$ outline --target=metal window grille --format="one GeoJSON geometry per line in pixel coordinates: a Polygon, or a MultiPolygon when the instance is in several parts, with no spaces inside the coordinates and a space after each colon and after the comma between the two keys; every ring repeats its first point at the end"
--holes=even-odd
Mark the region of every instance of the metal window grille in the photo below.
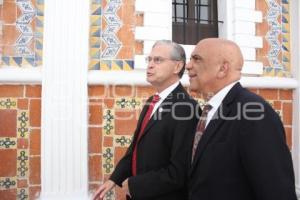
{"type": "Polygon", "coordinates": [[[172,23],[173,27],[172,34],[173,41],[182,44],[190,44],[195,45],[199,40],[210,37],[218,37],[218,22],[217,4],[217,0],[172,0],[172,6],[173,12],[172,23]]]}

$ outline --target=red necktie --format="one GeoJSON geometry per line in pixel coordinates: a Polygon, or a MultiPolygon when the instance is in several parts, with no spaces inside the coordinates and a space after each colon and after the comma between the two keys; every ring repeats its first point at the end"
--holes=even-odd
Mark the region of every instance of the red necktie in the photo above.
{"type": "Polygon", "coordinates": [[[154,95],[152,100],[142,122],[142,123],[139,134],[138,135],[137,141],[136,141],[132,157],[132,173],[134,177],[136,175],[136,171],[137,155],[137,146],[140,139],[144,132],[144,130],[146,126],[149,121],[153,110],[155,105],[159,100],[160,98],[158,94],[154,95]]]}
{"type": "Polygon", "coordinates": [[[205,126],[208,112],[212,109],[212,106],[208,104],[204,106],[201,116],[198,123],[194,139],[192,153],[192,163],[193,161],[198,144],[202,136],[205,129],[205,126]]]}

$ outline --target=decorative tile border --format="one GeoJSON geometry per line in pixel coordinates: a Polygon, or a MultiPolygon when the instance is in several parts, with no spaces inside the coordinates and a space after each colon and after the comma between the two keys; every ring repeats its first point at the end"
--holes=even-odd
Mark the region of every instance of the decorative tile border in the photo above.
{"type": "Polygon", "coordinates": [[[139,98],[118,98],[117,100],[116,98],[115,104],[115,108],[122,109],[122,108],[133,109],[141,108],[142,106],[142,100],[139,98]]]}
{"type": "Polygon", "coordinates": [[[134,59],[117,59],[117,55],[122,47],[122,41],[118,38],[117,33],[121,28],[123,24],[122,20],[117,13],[121,7],[125,3],[121,0],[103,0],[103,2],[99,0],[91,0],[90,33],[90,57],[89,70],[122,70],[129,71],[134,69],[134,59]],[[106,6],[102,8],[103,4],[106,6]]]}
{"type": "Polygon", "coordinates": [[[289,8],[289,4],[288,0],[282,0],[282,60],[283,70],[284,68],[287,72],[281,75],[282,76],[286,76],[290,77],[291,76],[290,59],[290,26],[289,19],[290,21],[289,8]]]}
{"type": "Polygon", "coordinates": [[[119,30],[122,25],[122,22],[117,13],[121,6],[122,0],[106,0],[107,5],[104,9],[103,16],[102,20],[105,20],[106,27],[104,28],[101,39],[104,43],[105,47],[103,45],[103,49],[101,54],[101,58],[107,59],[107,58],[111,59],[115,58],[121,46],[121,42],[118,38],[116,34],[119,30]]]}
{"type": "MultiPolygon", "coordinates": [[[[18,104],[19,100],[24,100],[23,96],[17,98],[0,98],[0,110],[2,111],[4,110],[15,111],[16,123],[16,135],[9,137],[0,137],[0,151],[15,150],[15,157],[9,159],[15,159],[16,164],[12,170],[15,171],[15,175],[12,177],[0,177],[0,190],[4,190],[16,189],[16,199],[20,199],[25,200],[29,199],[29,192],[30,182],[29,178],[30,166],[29,162],[30,156],[29,149],[30,143],[29,139],[30,131],[30,117],[29,106],[23,106],[27,109],[22,109],[18,108],[18,104]]],[[[27,103],[28,105],[30,102],[28,99],[27,103]]]]}
{"type": "Polygon", "coordinates": [[[13,98],[0,98],[0,109],[16,109],[17,107],[17,100],[13,98]]]}
{"type": "Polygon", "coordinates": [[[103,147],[102,150],[103,150],[102,161],[102,170],[103,174],[111,174],[114,168],[114,151],[112,147],[103,147]]]}
{"type": "Polygon", "coordinates": [[[28,138],[29,134],[29,115],[28,111],[25,111],[21,110],[23,111],[18,111],[18,115],[17,120],[18,118],[17,125],[17,129],[18,137],[21,138],[28,138]]]}
{"type": "Polygon", "coordinates": [[[282,0],[281,3],[277,3],[277,0],[265,0],[268,6],[268,10],[265,17],[269,27],[269,29],[265,37],[269,45],[269,50],[267,56],[268,61],[270,66],[264,66],[264,75],[290,77],[290,63],[289,42],[290,44],[289,37],[289,5],[288,0],[282,0]],[[280,16],[281,21],[277,21],[280,16]]]}
{"type": "Polygon", "coordinates": [[[101,16],[102,11],[101,0],[91,0],[91,10],[90,23],[91,21],[90,28],[90,60],[89,69],[98,70],[100,69],[100,64],[101,44],[101,24],[102,14],[101,16]]]}
{"type": "Polygon", "coordinates": [[[23,150],[18,150],[17,161],[17,173],[19,178],[28,178],[29,176],[28,177],[29,169],[29,151],[27,150],[25,150],[21,149],[23,150]]]}
{"type": "Polygon", "coordinates": [[[17,19],[16,23],[16,27],[21,34],[20,35],[17,40],[15,44],[15,51],[17,56],[19,56],[23,57],[23,56],[34,59],[33,57],[34,53],[30,48],[29,46],[31,41],[32,41],[34,35],[30,24],[35,16],[36,15],[36,11],[32,4],[30,0],[24,1],[17,0],[16,4],[21,12],[22,12],[21,16],[17,19]]]}
{"type": "Polygon", "coordinates": [[[20,200],[25,200],[29,199],[29,192],[27,188],[18,188],[17,191],[17,199],[20,200]]]}
{"type": "Polygon", "coordinates": [[[20,34],[16,40],[14,46],[14,55],[2,55],[1,60],[1,65],[6,66],[16,66],[23,67],[27,66],[34,67],[42,65],[43,33],[44,0],[36,0],[35,2],[36,8],[33,4],[31,0],[16,0],[16,5],[21,12],[20,16],[15,23],[16,29],[20,34]],[[32,26],[33,20],[35,20],[34,25],[35,29],[33,31],[32,26]],[[31,47],[33,43],[33,50],[31,47]]]}
{"type": "Polygon", "coordinates": [[[0,149],[16,149],[17,147],[17,140],[16,138],[6,137],[0,137],[0,149]]]}
{"type": "Polygon", "coordinates": [[[89,67],[90,70],[105,70],[103,71],[112,70],[120,70],[129,71],[134,69],[134,61],[132,60],[95,60],[93,56],[97,57],[100,50],[98,49],[91,49],[92,52],[91,59],[89,67]],[[94,55],[93,53],[94,50],[94,55]]]}
{"type": "Polygon", "coordinates": [[[114,127],[114,110],[110,109],[104,109],[103,112],[103,120],[104,118],[103,125],[103,133],[106,135],[113,135],[114,133],[115,128],[114,127]]]}
{"type": "Polygon", "coordinates": [[[4,190],[17,188],[17,178],[15,177],[0,177],[0,190],[4,190]]]}
{"type": "Polygon", "coordinates": [[[130,135],[117,135],[119,136],[115,136],[114,139],[114,147],[127,147],[125,148],[129,147],[130,143],[131,145],[132,140],[132,136],[130,135]]]}
{"type": "MultiPolygon", "coordinates": [[[[2,41],[3,29],[3,24],[2,17],[1,15],[0,22],[0,41],[2,41]]],[[[2,52],[3,54],[2,50],[3,51],[1,47],[0,49],[0,67],[2,64],[2,52]]],[[[0,9],[3,10],[3,0],[0,0],[0,9]]]]}

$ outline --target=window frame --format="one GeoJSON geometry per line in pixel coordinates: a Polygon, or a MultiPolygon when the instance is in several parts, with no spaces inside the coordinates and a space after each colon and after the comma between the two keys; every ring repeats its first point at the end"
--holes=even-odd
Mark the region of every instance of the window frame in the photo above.
{"type": "Polygon", "coordinates": [[[206,4],[202,4],[201,0],[182,0],[179,3],[178,0],[172,0],[172,40],[179,43],[186,45],[191,45],[197,43],[201,39],[209,37],[219,37],[218,24],[218,0],[211,0],[206,4]],[[208,8],[207,18],[202,20],[200,10],[204,7],[208,8]],[[182,9],[181,16],[177,13],[178,9],[182,9]]]}

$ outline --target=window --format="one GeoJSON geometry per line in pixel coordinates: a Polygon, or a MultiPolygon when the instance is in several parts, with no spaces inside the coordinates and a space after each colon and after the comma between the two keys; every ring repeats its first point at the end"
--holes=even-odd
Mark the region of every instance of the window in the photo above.
{"type": "Polygon", "coordinates": [[[173,26],[172,35],[172,39],[176,42],[182,44],[189,44],[194,45],[200,40],[204,38],[211,37],[218,37],[218,23],[217,4],[217,0],[173,0],[172,3],[173,14],[172,21],[172,28],[173,26]]]}

